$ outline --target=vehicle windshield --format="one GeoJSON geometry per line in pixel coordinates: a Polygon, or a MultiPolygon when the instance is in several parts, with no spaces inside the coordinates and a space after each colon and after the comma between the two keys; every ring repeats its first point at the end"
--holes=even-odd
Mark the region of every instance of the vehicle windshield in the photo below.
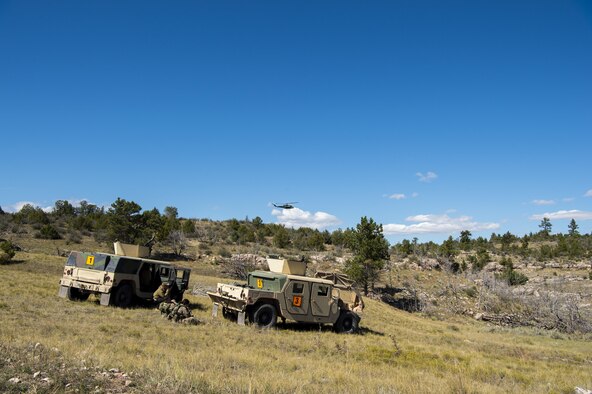
{"type": "Polygon", "coordinates": [[[70,255],[66,264],[68,266],[74,266],[80,268],[90,269],[97,270],[105,270],[110,265],[111,261],[111,256],[97,253],[92,253],[72,252],[70,255]]]}

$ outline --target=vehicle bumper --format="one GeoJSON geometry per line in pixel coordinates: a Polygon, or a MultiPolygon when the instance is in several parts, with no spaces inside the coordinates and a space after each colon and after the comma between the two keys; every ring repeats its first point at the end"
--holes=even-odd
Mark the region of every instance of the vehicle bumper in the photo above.
{"type": "MultiPolygon", "coordinates": [[[[104,285],[88,283],[67,279],[60,279],[60,285],[65,288],[72,287],[83,290],[96,293],[110,293],[113,286],[108,286],[104,285]]],[[[62,291],[60,289],[60,296],[65,298],[66,294],[62,295],[62,291]]]]}
{"type": "Polygon", "coordinates": [[[211,292],[207,292],[208,295],[213,302],[217,304],[221,305],[226,308],[238,312],[244,312],[246,308],[247,304],[245,300],[240,300],[223,296],[217,293],[211,292]]]}

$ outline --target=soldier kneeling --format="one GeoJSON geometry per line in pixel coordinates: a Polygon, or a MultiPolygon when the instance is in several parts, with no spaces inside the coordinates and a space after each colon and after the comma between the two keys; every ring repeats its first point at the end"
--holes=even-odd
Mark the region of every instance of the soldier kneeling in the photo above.
{"type": "Polygon", "coordinates": [[[172,287],[170,286],[168,282],[163,282],[159,287],[153,294],[153,300],[157,303],[169,303],[171,300],[172,287]]]}

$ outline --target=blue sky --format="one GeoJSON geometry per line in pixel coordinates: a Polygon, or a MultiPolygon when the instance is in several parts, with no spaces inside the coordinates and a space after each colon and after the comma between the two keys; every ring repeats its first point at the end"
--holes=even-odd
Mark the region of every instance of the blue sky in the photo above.
{"type": "Polygon", "coordinates": [[[541,215],[549,215],[556,231],[566,231],[569,218],[575,217],[582,232],[592,232],[592,182],[589,153],[592,140],[592,4],[588,1],[536,1],[242,2],[63,1],[55,2],[0,1],[0,166],[4,175],[0,187],[0,207],[14,211],[25,201],[48,207],[57,199],[82,200],[108,205],[118,197],[138,202],[145,209],[177,206],[181,216],[217,219],[262,217],[265,221],[332,229],[354,226],[365,215],[383,224],[390,241],[417,236],[421,240],[441,240],[468,227],[476,236],[508,231],[520,234],[537,231],[541,215]],[[269,202],[299,201],[295,210],[273,210],[269,202]]]}

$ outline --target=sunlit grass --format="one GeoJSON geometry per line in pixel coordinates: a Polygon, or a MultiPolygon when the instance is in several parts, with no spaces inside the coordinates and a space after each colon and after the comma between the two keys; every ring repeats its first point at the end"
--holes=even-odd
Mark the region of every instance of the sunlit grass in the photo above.
{"type": "MultiPolygon", "coordinates": [[[[193,314],[205,323],[196,327],[171,323],[152,308],[121,309],[101,306],[92,296],[87,302],[73,302],[57,297],[58,285],[65,258],[43,254],[19,252],[15,259],[21,263],[0,266],[0,274],[8,285],[0,287],[0,344],[22,349],[39,342],[46,348],[56,348],[73,366],[92,365],[135,373],[134,386],[126,389],[141,392],[275,392],[280,393],[305,392],[398,392],[405,393],[428,392],[572,392],[575,386],[592,388],[592,338],[563,337],[559,339],[532,329],[504,329],[487,326],[482,322],[462,318],[446,321],[433,320],[418,314],[409,314],[368,299],[361,326],[365,329],[361,335],[339,335],[326,328],[311,327],[304,329],[294,324],[280,325],[277,330],[259,331],[250,326],[242,327],[221,318],[211,319],[211,303],[207,297],[186,296],[196,307],[193,314]]],[[[207,286],[215,285],[217,278],[193,275],[190,287],[197,283],[207,286]]]]}

